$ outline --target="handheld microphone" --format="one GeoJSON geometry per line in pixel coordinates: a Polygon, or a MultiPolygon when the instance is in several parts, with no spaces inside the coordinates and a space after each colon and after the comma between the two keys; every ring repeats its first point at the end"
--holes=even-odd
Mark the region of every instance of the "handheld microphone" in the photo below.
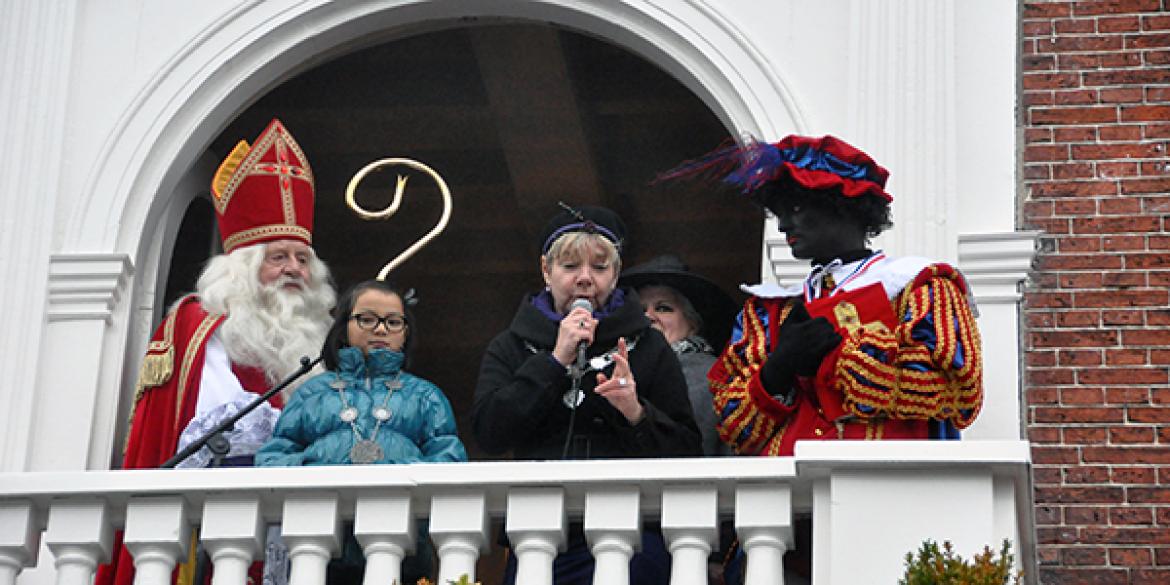
{"type": "MultiPolygon", "coordinates": [[[[581,341],[578,345],[576,367],[578,372],[584,372],[587,362],[586,352],[589,345],[588,341],[581,341]]],[[[583,308],[592,313],[593,309],[591,302],[587,299],[579,298],[572,302],[570,310],[578,308],[583,308]]]]}
{"type": "MultiPolygon", "coordinates": [[[[584,395],[581,390],[581,381],[588,362],[586,354],[589,342],[582,340],[577,346],[577,358],[569,372],[571,379],[571,387],[562,397],[562,401],[571,412],[562,457],[564,459],[568,458],[570,444],[574,433],[576,413],[577,407],[584,401],[584,395]]],[[[570,311],[577,308],[583,308],[592,313],[592,303],[588,300],[579,298],[572,302],[570,311]]]]}

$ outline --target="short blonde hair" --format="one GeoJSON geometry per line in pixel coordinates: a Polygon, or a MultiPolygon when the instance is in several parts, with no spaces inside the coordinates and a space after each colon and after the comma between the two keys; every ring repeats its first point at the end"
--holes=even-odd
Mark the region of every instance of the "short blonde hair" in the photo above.
{"type": "Polygon", "coordinates": [[[599,248],[604,255],[604,261],[614,266],[616,275],[621,273],[621,259],[617,249],[613,242],[600,234],[595,233],[575,231],[566,233],[557,238],[549,248],[543,258],[547,264],[569,258],[593,260],[596,252],[599,248]]]}

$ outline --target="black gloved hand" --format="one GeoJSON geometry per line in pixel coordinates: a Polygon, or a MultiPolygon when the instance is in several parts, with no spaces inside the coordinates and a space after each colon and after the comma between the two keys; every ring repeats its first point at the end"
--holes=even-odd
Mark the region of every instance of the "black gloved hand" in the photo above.
{"type": "Polygon", "coordinates": [[[841,342],[842,338],[828,320],[823,317],[811,318],[803,304],[799,302],[789,313],[779,330],[774,348],[761,370],[762,383],[772,396],[787,396],[794,385],[795,376],[810,376],[815,374],[824,356],[841,342]]]}

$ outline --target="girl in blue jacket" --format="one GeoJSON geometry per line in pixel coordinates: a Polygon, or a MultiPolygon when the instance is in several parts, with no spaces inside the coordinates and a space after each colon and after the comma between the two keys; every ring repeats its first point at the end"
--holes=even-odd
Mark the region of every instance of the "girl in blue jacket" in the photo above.
{"type": "Polygon", "coordinates": [[[389,464],[423,462],[467,461],[466,451],[456,432],[455,420],[450,403],[437,386],[402,369],[410,350],[412,320],[409,296],[383,281],[369,280],[352,287],[340,300],[334,322],[327,335],[322,354],[327,372],[314,377],[297,389],[279,417],[272,437],[255,456],[256,466],[278,466],[355,464],[389,464]]]}

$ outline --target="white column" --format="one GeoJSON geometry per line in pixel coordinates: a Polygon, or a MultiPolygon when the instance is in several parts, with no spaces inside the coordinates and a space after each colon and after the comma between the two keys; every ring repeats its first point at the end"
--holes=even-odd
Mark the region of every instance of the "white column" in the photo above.
{"type": "Polygon", "coordinates": [[[993,473],[990,468],[959,467],[946,468],[892,469],[878,465],[868,469],[834,469],[829,477],[830,489],[831,522],[825,529],[830,540],[826,553],[833,568],[831,584],[851,584],[861,582],[893,582],[902,574],[904,555],[917,549],[925,538],[946,535],[960,554],[969,555],[989,544],[995,547],[1005,537],[1014,536],[1015,530],[996,534],[993,473]]]}
{"type": "Polygon", "coordinates": [[[154,497],[132,497],[128,503],[124,539],[124,545],[134,558],[135,574],[134,585],[170,585],[171,575],[178,560],[186,556],[190,542],[191,527],[188,521],[184,498],[177,496],[158,496],[154,497]]]}
{"type": "Polygon", "coordinates": [[[341,540],[338,509],[339,505],[337,493],[291,494],[284,501],[282,520],[282,537],[288,547],[291,564],[291,573],[289,585],[324,585],[327,565],[331,557],[339,552],[341,540]]]}
{"type": "Polygon", "coordinates": [[[667,486],[663,489],[661,527],[669,550],[672,556],[671,585],[705,585],[707,581],[707,566],[709,555],[718,542],[717,490],[714,485],[706,486],[667,486]]]}
{"type": "MultiPolygon", "coordinates": [[[[126,397],[118,391],[122,380],[124,349],[106,344],[102,339],[118,339],[124,330],[129,307],[125,300],[135,272],[130,257],[122,253],[88,252],[52,255],[49,265],[47,317],[41,355],[68,354],[70,367],[63,368],[49,360],[41,360],[36,389],[40,407],[30,449],[29,469],[38,471],[59,470],[108,469],[111,452],[120,452],[122,445],[113,443],[116,427],[124,420],[117,416],[119,402],[125,402],[126,397]],[[76,437],[71,441],[63,443],[55,438],[63,436],[76,437]],[[70,403],[71,409],[61,409],[57,405],[70,403]]],[[[133,382],[137,374],[135,370],[128,378],[133,382]]]]}
{"type": "Polygon", "coordinates": [[[745,585],[784,585],[783,554],[792,546],[792,516],[790,487],[786,485],[768,484],[748,484],[738,486],[736,490],[735,519],[737,534],[747,557],[745,585]]]}
{"type": "Polygon", "coordinates": [[[100,499],[85,500],[67,500],[55,501],[51,504],[44,542],[54,556],[58,585],[87,585],[92,582],[97,564],[110,561],[112,548],[113,530],[109,520],[107,503],[100,499]]]}
{"type": "Polygon", "coordinates": [[[37,553],[40,542],[38,526],[35,509],[31,502],[23,500],[9,500],[0,503],[0,585],[14,585],[17,577],[24,567],[35,566],[37,559],[37,553]]]}
{"type": "Polygon", "coordinates": [[[200,538],[213,564],[212,585],[245,585],[248,568],[263,548],[263,524],[260,512],[260,501],[257,495],[208,496],[204,504],[200,538]]]}
{"type": "Polygon", "coordinates": [[[833,582],[832,577],[833,570],[831,553],[833,544],[830,531],[833,524],[832,517],[833,505],[830,481],[829,477],[817,477],[811,482],[813,511],[812,541],[811,545],[813,550],[812,563],[812,570],[815,585],[825,585],[833,582]]]}
{"type": "Polygon", "coordinates": [[[356,538],[362,546],[366,561],[363,585],[384,585],[401,582],[401,564],[405,555],[414,551],[417,535],[410,494],[406,489],[360,495],[356,500],[354,530],[356,538]]]}
{"type": "Polygon", "coordinates": [[[955,68],[955,0],[853,0],[850,4],[849,53],[849,95],[858,97],[850,100],[846,119],[847,141],[868,153],[891,172],[889,190],[894,194],[893,213],[899,226],[876,239],[875,246],[900,255],[912,254],[952,261],[957,257],[957,134],[955,68]]]}
{"type": "Polygon", "coordinates": [[[963,432],[963,440],[1021,439],[1019,381],[1020,347],[1019,342],[1019,304],[1022,298],[1020,285],[1030,272],[1039,233],[1032,231],[1017,232],[964,234],[959,237],[959,267],[976,299],[979,312],[978,325],[982,342],[984,405],[975,423],[963,432]]]}
{"type": "MultiPolygon", "coordinates": [[[[66,125],[70,100],[77,98],[69,83],[75,74],[73,58],[81,35],[75,32],[81,0],[10,0],[3,3],[4,18],[0,19],[0,51],[4,64],[4,83],[0,85],[0,108],[4,139],[0,147],[0,192],[5,194],[5,208],[0,237],[0,273],[5,275],[5,285],[0,287],[0,306],[20,308],[8,311],[0,337],[0,369],[9,378],[26,384],[24,391],[0,391],[0,424],[4,437],[0,441],[0,471],[27,471],[39,465],[34,454],[41,425],[54,427],[54,415],[72,417],[75,410],[92,417],[85,389],[97,376],[97,371],[74,369],[70,385],[78,387],[67,409],[56,408],[53,401],[37,391],[48,387],[36,383],[40,362],[53,361],[43,350],[49,257],[53,249],[59,209],[68,208],[68,194],[62,192],[62,176],[73,171],[62,165],[63,151],[70,143],[71,132],[66,125]]],[[[73,444],[59,437],[49,437],[53,445],[73,455],[73,444]]],[[[73,346],[101,343],[101,337],[71,340],[73,346]]],[[[64,425],[69,437],[75,437],[76,430],[64,425]]]]}
{"type": "Polygon", "coordinates": [[[629,564],[634,552],[641,548],[640,493],[636,486],[617,486],[589,490],[586,494],[584,532],[595,559],[593,585],[617,585],[629,583],[629,564]]]}
{"type": "Polygon", "coordinates": [[[560,488],[514,488],[508,491],[506,529],[513,551],[517,558],[516,585],[551,585],[553,576],[552,566],[558,551],[563,551],[566,543],[567,527],[564,490],[560,488]]]}
{"type": "Polygon", "coordinates": [[[463,491],[436,494],[432,497],[431,506],[430,535],[436,546],[440,561],[438,583],[457,582],[465,574],[471,582],[475,582],[475,564],[481,550],[486,552],[488,523],[485,494],[481,491],[463,491]]]}

